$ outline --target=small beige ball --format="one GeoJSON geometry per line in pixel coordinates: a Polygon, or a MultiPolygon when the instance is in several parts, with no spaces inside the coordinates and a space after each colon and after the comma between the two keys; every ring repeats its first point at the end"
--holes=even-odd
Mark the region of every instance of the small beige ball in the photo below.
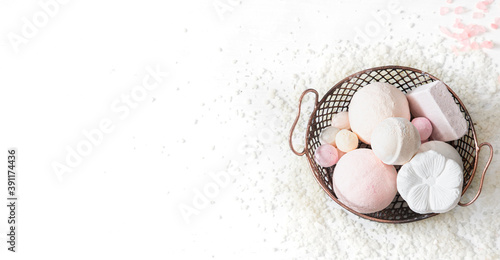
{"type": "Polygon", "coordinates": [[[358,146],[358,142],[359,142],[358,138],[356,134],[346,129],[341,129],[337,134],[335,140],[338,149],[346,153],[356,149],[358,146]]]}

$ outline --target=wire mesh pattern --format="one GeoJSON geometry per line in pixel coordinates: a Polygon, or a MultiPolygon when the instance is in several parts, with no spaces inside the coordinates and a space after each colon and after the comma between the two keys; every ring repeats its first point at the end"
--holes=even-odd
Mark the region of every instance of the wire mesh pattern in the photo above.
{"type": "MultiPolygon", "coordinates": [[[[327,92],[323,98],[318,104],[309,121],[308,130],[308,134],[306,137],[306,155],[316,178],[318,182],[329,196],[339,204],[351,212],[359,216],[375,221],[393,223],[399,223],[410,222],[420,220],[437,215],[436,213],[428,214],[419,214],[411,210],[406,203],[398,193],[390,205],[383,210],[375,213],[367,214],[362,214],[355,211],[338,201],[333,189],[332,182],[332,175],[336,165],[328,168],[321,167],[314,160],[314,151],[321,145],[319,141],[319,136],[322,130],[330,125],[332,115],[343,111],[347,111],[352,97],[357,90],[370,83],[375,82],[386,82],[395,86],[402,91],[406,93],[420,86],[440,79],[419,70],[407,67],[391,66],[385,66],[362,71],[352,75],[339,82],[331,89],[327,92]]],[[[464,169],[464,182],[462,192],[464,194],[471,182],[474,174],[474,168],[476,157],[476,150],[477,142],[473,123],[466,109],[460,100],[452,90],[448,87],[455,101],[467,122],[468,126],[468,133],[460,139],[448,143],[452,145],[458,152],[462,158],[464,169]]],[[[359,148],[372,148],[368,145],[361,142],[359,144],[359,148]]],[[[398,172],[400,167],[395,167],[398,172]]]]}

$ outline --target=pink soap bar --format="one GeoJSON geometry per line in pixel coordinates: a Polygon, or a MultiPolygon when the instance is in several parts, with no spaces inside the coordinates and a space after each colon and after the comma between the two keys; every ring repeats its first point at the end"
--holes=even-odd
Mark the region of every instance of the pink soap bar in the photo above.
{"type": "Polygon", "coordinates": [[[425,117],[432,123],[432,130],[431,139],[445,142],[459,139],[467,133],[468,128],[467,123],[458,106],[455,102],[452,95],[442,81],[436,81],[419,87],[407,94],[411,114],[415,117],[425,117]]]}

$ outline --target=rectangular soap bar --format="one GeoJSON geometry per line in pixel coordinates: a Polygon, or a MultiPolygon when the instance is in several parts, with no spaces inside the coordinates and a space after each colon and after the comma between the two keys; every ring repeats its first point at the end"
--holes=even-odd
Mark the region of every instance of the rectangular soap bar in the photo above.
{"type": "Polygon", "coordinates": [[[460,110],[459,106],[455,103],[452,95],[442,81],[436,81],[419,87],[410,92],[406,95],[409,103],[411,114],[415,117],[425,117],[431,122],[433,129],[431,136],[431,139],[445,142],[459,139],[467,133],[468,127],[465,119],[460,110]]]}

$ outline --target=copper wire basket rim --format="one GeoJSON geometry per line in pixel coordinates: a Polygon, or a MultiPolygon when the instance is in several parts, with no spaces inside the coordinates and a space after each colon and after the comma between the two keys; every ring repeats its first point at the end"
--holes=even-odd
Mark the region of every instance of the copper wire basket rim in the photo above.
{"type": "MultiPolygon", "coordinates": [[[[316,97],[316,103],[314,104],[314,108],[309,117],[304,140],[305,144],[303,152],[299,153],[295,151],[291,142],[291,137],[296,124],[300,115],[300,104],[299,107],[299,113],[295,122],[290,132],[290,147],[294,153],[300,156],[306,154],[310,167],[313,172],[316,172],[312,162],[313,159],[305,152],[309,150],[309,141],[310,127],[314,117],[321,104],[325,103],[330,95],[332,95],[335,90],[341,87],[343,83],[354,77],[371,72],[372,71],[390,69],[399,69],[412,71],[427,76],[436,81],[441,81],[440,79],[424,71],[410,67],[395,65],[383,66],[375,67],[356,72],[342,79],[323,95],[323,99],[319,100],[319,93],[313,89],[309,89],[303,92],[301,99],[302,103],[302,97],[309,92],[315,93],[316,97]]],[[[397,220],[382,219],[366,215],[358,212],[352,209],[341,202],[331,193],[329,188],[315,176],[316,182],[317,182],[328,195],[333,200],[342,207],[352,213],[360,217],[370,220],[383,223],[390,223],[394,224],[403,223],[407,223],[426,219],[440,214],[438,213],[433,213],[425,214],[425,218],[417,219],[395,219],[397,220]]],[[[492,159],[493,151],[489,143],[478,144],[475,128],[473,123],[470,123],[471,127],[473,139],[475,155],[474,156],[474,164],[471,175],[466,185],[462,190],[461,197],[463,196],[471,184],[476,172],[478,164],[477,156],[478,156],[481,146],[487,144],[490,148],[490,157],[484,170],[482,175],[480,188],[475,198],[468,203],[462,204],[459,203],[460,206],[467,206],[473,203],[477,198],[481,190],[484,178],[484,175],[492,159]]],[[[447,84],[443,82],[447,88],[457,100],[463,108],[466,115],[472,120],[466,107],[462,101],[458,96],[447,84]]]]}

